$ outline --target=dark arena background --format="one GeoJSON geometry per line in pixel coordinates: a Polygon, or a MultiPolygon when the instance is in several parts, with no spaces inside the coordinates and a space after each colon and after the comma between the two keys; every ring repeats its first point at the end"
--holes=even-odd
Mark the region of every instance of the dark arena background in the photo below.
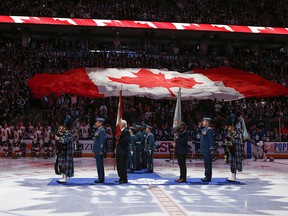
{"type": "Polygon", "coordinates": [[[94,0],[54,0],[0,1],[0,127],[1,131],[0,162],[0,215],[70,215],[92,216],[97,215],[158,215],[220,216],[245,215],[287,215],[288,207],[287,183],[288,177],[288,11],[287,0],[272,1],[258,0],[251,1],[239,0],[224,1],[194,0],[146,0],[140,1],[94,0]],[[118,177],[115,165],[116,128],[119,105],[122,99],[122,118],[126,120],[129,127],[142,127],[151,126],[155,141],[153,172],[148,174],[145,165],[134,172],[128,172],[128,184],[116,184],[118,177]],[[54,168],[56,149],[55,137],[58,129],[68,115],[72,118],[74,139],[74,175],[64,184],[57,183],[61,176],[56,175],[54,168]],[[228,121],[239,116],[243,117],[241,133],[246,135],[242,143],[242,157],[243,171],[237,174],[237,181],[226,181],[232,172],[225,159],[225,136],[228,121]],[[182,93],[180,112],[188,134],[187,182],[180,183],[173,181],[179,178],[178,160],[173,147],[175,115],[177,96],[180,86],[182,93]],[[203,157],[199,150],[201,133],[197,128],[204,117],[210,117],[216,146],[213,152],[213,174],[211,182],[200,181],[204,174],[203,157]],[[97,177],[97,172],[93,147],[96,131],[94,126],[97,118],[103,118],[106,135],[104,163],[106,181],[101,184],[93,184],[97,177]],[[120,92],[124,94],[120,101],[120,92]]]}

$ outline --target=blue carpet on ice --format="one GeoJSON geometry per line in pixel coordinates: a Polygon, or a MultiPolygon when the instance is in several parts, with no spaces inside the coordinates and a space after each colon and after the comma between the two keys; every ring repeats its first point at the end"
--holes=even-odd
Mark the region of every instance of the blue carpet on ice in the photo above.
{"type": "MultiPolygon", "coordinates": [[[[241,185],[245,184],[238,181],[236,182],[229,182],[224,178],[213,178],[211,182],[203,182],[198,178],[188,178],[186,183],[180,183],[174,182],[175,178],[163,178],[156,173],[146,173],[143,171],[137,171],[133,173],[128,173],[128,184],[122,184],[125,185],[188,185],[241,185]]],[[[59,178],[55,178],[47,185],[53,186],[57,185],[74,186],[82,186],[97,185],[93,183],[95,179],[96,181],[96,178],[77,178],[71,177],[73,178],[69,178],[67,183],[63,184],[56,183],[59,178]]],[[[106,177],[105,182],[98,185],[118,185],[120,184],[114,181],[120,179],[116,177],[114,177],[116,178],[106,177]]]]}

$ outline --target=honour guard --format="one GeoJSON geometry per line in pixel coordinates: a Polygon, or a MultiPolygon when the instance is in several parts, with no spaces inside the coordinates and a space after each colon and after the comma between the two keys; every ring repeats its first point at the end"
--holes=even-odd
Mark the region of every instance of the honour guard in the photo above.
{"type": "Polygon", "coordinates": [[[64,121],[64,125],[60,125],[58,129],[56,136],[55,134],[55,139],[57,143],[57,156],[59,171],[61,175],[62,173],[62,179],[56,181],[59,183],[67,183],[67,177],[73,177],[74,173],[74,166],[73,157],[74,153],[73,142],[73,137],[71,133],[70,133],[68,129],[71,124],[71,116],[67,115],[64,121]]]}
{"type": "Polygon", "coordinates": [[[179,133],[176,133],[174,139],[175,137],[175,145],[178,162],[178,163],[180,170],[180,176],[178,180],[175,180],[175,182],[182,183],[186,182],[187,171],[186,162],[186,158],[189,150],[188,145],[188,134],[185,127],[186,127],[185,123],[183,122],[182,122],[179,129],[179,133]]]}
{"type": "Polygon", "coordinates": [[[215,149],[215,145],[214,140],[215,140],[214,135],[214,133],[211,127],[209,126],[211,121],[211,118],[203,118],[202,125],[202,131],[200,141],[200,151],[203,156],[204,162],[205,174],[204,172],[205,178],[202,178],[201,181],[206,182],[210,182],[212,177],[212,158],[211,151],[215,149]]]}
{"type": "Polygon", "coordinates": [[[143,136],[141,129],[142,129],[141,125],[136,125],[135,127],[136,131],[135,138],[135,154],[134,152],[135,158],[135,162],[136,164],[135,169],[137,170],[141,170],[142,166],[141,153],[141,146],[142,134],[143,136]]]}
{"type": "Polygon", "coordinates": [[[145,149],[147,160],[147,173],[152,173],[153,171],[153,154],[155,146],[155,143],[154,136],[151,131],[152,131],[153,127],[148,125],[147,124],[146,130],[147,136],[146,134],[145,145],[145,149]]]}
{"type": "Polygon", "coordinates": [[[136,163],[134,162],[136,162],[135,158],[136,159],[135,155],[136,151],[136,141],[134,133],[135,132],[135,128],[133,127],[129,127],[129,129],[131,141],[129,145],[128,163],[128,165],[129,172],[134,172],[134,171],[136,167],[136,163]]]}
{"type": "Polygon", "coordinates": [[[105,120],[104,118],[97,118],[95,124],[96,129],[97,129],[94,135],[93,152],[95,154],[97,171],[98,175],[98,179],[93,182],[97,183],[102,183],[105,181],[104,162],[105,147],[106,139],[106,131],[103,126],[103,124],[105,120]]]}
{"type": "Polygon", "coordinates": [[[236,125],[232,122],[228,122],[227,128],[226,135],[224,142],[225,157],[226,163],[230,165],[231,175],[232,176],[226,180],[228,181],[236,181],[236,173],[237,171],[241,172],[242,170],[242,147],[240,133],[241,132],[236,129],[236,125]]]}

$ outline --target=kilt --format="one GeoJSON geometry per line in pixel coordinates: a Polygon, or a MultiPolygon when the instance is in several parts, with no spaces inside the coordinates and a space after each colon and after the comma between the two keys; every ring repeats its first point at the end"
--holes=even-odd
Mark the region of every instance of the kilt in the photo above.
{"type": "Polygon", "coordinates": [[[242,171],[242,146],[241,142],[240,137],[238,138],[237,136],[237,138],[232,141],[234,142],[232,142],[235,148],[235,153],[233,154],[229,152],[227,160],[227,165],[228,163],[231,167],[235,167],[237,171],[242,171]]]}
{"type": "Polygon", "coordinates": [[[72,177],[74,174],[74,166],[73,157],[74,153],[73,142],[73,138],[71,134],[69,133],[64,133],[63,137],[64,143],[61,144],[66,146],[66,150],[61,153],[58,157],[58,164],[60,167],[60,172],[67,175],[67,177],[72,177]]]}

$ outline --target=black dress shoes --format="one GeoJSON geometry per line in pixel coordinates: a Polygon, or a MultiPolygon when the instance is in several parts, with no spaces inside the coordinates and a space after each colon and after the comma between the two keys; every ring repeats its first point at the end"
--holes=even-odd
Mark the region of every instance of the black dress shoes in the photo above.
{"type": "Polygon", "coordinates": [[[119,181],[119,184],[125,184],[129,182],[126,180],[127,181],[123,180],[123,181],[119,181]]]}
{"type": "Polygon", "coordinates": [[[99,180],[95,180],[94,183],[104,183],[104,180],[98,179],[99,180]]]}
{"type": "Polygon", "coordinates": [[[201,181],[204,182],[211,182],[211,179],[206,178],[202,178],[201,181]]]}
{"type": "Polygon", "coordinates": [[[175,182],[180,183],[186,183],[187,182],[186,179],[181,179],[183,178],[176,180],[175,181],[175,182]]]}

